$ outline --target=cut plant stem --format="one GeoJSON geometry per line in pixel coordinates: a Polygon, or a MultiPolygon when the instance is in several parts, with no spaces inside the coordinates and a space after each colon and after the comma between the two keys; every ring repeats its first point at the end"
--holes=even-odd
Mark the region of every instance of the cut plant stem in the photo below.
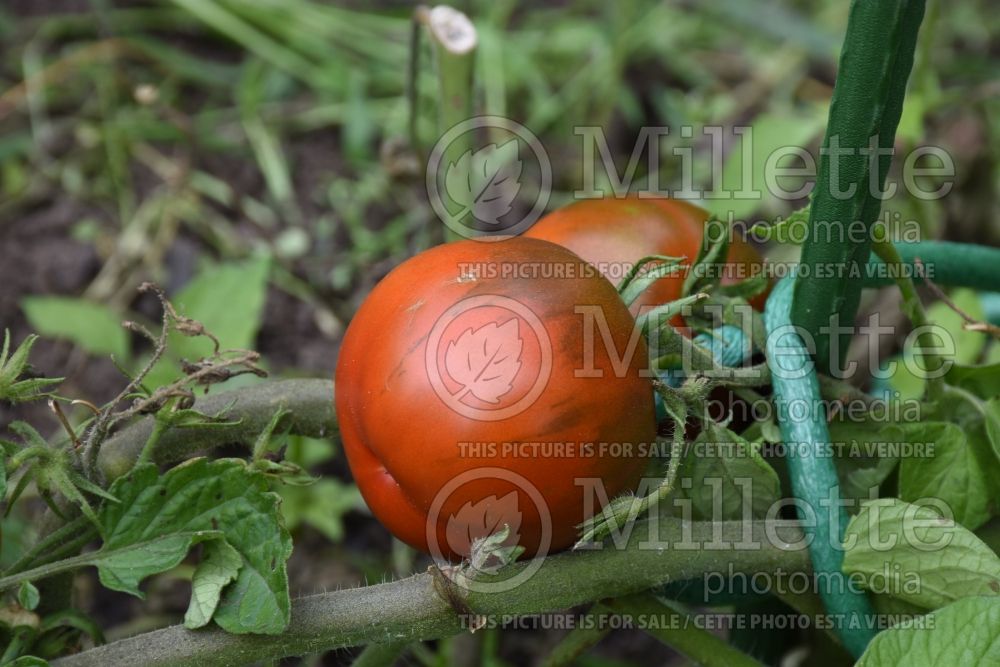
{"type": "MultiPolygon", "coordinates": [[[[415,23],[425,26],[433,46],[439,89],[438,109],[439,115],[439,137],[473,116],[474,71],[475,57],[478,40],[477,31],[468,17],[460,11],[445,5],[439,5],[432,8],[420,6],[415,10],[414,19],[415,23]]],[[[460,132],[444,147],[439,164],[446,169],[459,167],[458,158],[471,150],[473,134],[469,132],[460,132]]],[[[419,45],[417,41],[419,32],[414,31],[409,84],[411,92],[411,135],[416,136],[416,112],[419,45]]],[[[459,237],[449,226],[446,230],[446,237],[451,241],[459,237]]],[[[468,181],[469,173],[459,180],[468,181]]]]}

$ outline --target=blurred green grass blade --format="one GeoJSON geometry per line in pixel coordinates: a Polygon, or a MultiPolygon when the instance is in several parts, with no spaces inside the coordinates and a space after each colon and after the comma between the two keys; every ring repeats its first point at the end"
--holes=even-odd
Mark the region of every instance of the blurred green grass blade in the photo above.
{"type": "Polygon", "coordinates": [[[271,127],[264,123],[258,111],[264,94],[266,70],[261,61],[251,61],[247,65],[239,85],[238,96],[243,126],[258,164],[265,178],[269,192],[276,201],[286,204],[292,200],[293,190],[290,170],[279,140],[271,127]]]}
{"type": "Polygon", "coordinates": [[[212,87],[229,85],[236,75],[238,67],[233,65],[193,55],[162,40],[146,34],[127,37],[127,41],[156,62],[164,65],[174,74],[190,82],[212,87]]]}
{"type": "Polygon", "coordinates": [[[699,11],[740,27],[753,29],[744,34],[756,35],[766,40],[780,40],[782,44],[791,43],[803,49],[812,56],[828,60],[835,58],[840,46],[840,41],[837,35],[818,26],[816,20],[810,20],[785,4],[780,4],[772,0],[765,2],[747,2],[743,0],[717,0],[713,2],[695,5],[699,11]]]}
{"type": "Polygon", "coordinates": [[[230,39],[242,45],[250,52],[310,84],[321,83],[323,78],[315,65],[298,54],[254,27],[213,0],[171,0],[175,3],[230,39]]]}

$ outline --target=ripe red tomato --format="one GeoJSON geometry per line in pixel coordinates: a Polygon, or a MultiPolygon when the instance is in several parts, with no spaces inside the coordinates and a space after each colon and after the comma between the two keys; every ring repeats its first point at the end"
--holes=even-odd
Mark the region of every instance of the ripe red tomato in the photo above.
{"type": "Polygon", "coordinates": [[[336,374],[336,409],[344,446],[353,475],[371,511],[395,536],[418,549],[445,556],[467,555],[473,538],[489,535],[506,523],[529,554],[570,547],[589,501],[594,512],[603,500],[635,487],[649,459],[644,456],[656,433],[651,381],[639,371],[647,367],[646,345],[639,336],[631,358],[625,356],[635,322],[612,285],[568,249],[536,239],[511,238],[491,241],[460,241],[432,248],[401,264],[376,286],[350,323],[342,344],[336,374]],[[589,351],[585,331],[588,321],[576,308],[597,307],[603,313],[615,350],[603,346],[597,314],[589,351]],[[597,480],[606,495],[594,494],[597,480]],[[613,356],[625,360],[616,367],[613,356]]]}
{"type": "MultiPolygon", "coordinates": [[[[624,268],[649,255],[684,256],[692,263],[699,252],[704,225],[708,215],[703,209],[681,200],[667,199],[641,199],[629,197],[621,199],[592,199],[579,201],[550,213],[541,219],[526,232],[525,236],[552,241],[570,249],[595,266],[616,285],[624,275],[624,268]]],[[[761,256],[752,246],[739,238],[730,241],[727,259],[731,267],[722,277],[722,284],[738,282],[760,270],[761,256]]],[[[685,274],[680,271],[657,281],[632,304],[633,314],[643,305],[657,305],[675,300],[681,296],[685,274]]],[[[752,305],[759,310],[763,309],[766,293],[751,298],[752,305]]]]}

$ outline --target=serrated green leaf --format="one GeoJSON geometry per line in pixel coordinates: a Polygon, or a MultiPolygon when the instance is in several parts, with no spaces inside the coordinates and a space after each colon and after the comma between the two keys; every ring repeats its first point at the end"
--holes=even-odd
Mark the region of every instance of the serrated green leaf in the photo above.
{"type": "Polygon", "coordinates": [[[243,561],[238,551],[223,540],[215,540],[205,544],[202,560],[196,569],[192,578],[192,588],[191,599],[184,620],[185,627],[193,629],[207,625],[215,612],[219,603],[223,589],[237,577],[243,561]]]}
{"type": "Polygon", "coordinates": [[[692,508],[696,517],[712,520],[741,519],[745,516],[761,519],[781,496],[780,481],[775,470],[759,455],[759,445],[747,441],[726,428],[712,425],[702,430],[693,444],[694,452],[685,458],[679,472],[679,479],[690,480],[690,487],[682,481],[677,489],[692,501],[692,508]]]}
{"type": "Polygon", "coordinates": [[[34,611],[37,607],[40,600],[40,595],[38,589],[29,581],[23,581],[20,586],[17,594],[18,604],[25,609],[34,611]]]}
{"type": "Polygon", "coordinates": [[[12,355],[8,359],[10,332],[5,330],[5,338],[0,361],[0,389],[6,384],[11,384],[22,374],[27,364],[30,351],[37,340],[38,335],[30,335],[25,338],[12,355]]]}
{"type": "Polygon", "coordinates": [[[241,556],[243,564],[235,581],[225,587],[213,619],[228,632],[273,634],[282,632],[289,620],[290,608],[286,563],[292,548],[290,537],[281,520],[278,495],[268,491],[268,482],[263,475],[248,468],[245,461],[237,459],[193,459],[160,475],[153,464],[141,466],[116,481],[109,490],[121,503],[103,505],[100,516],[106,532],[105,548],[111,549],[181,532],[218,532],[241,556]]]}
{"type": "Polygon", "coordinates": [[[46,395],[45,390],[51,386],[56,385],[62,382],[64,378],[60,377],[58,378],[36,378],[19,381],[12,384],[5,388],[0,388],[0,399],[6,400],[12,403],[18,403],[36,399],[46,395]]]}
{"type": "Polygon", "coordinates": [[[879,591],[923,608],[934,609],[965,597],[1000,595],[1000,558],[984,543],[970,531],[951,520],[945,519],[929,506],[918,506],[893,498],[867,502],[847,526],[844,542],[846,550],[843,566],[844,572],[861,575],[868,582],[892,582],[891,590],[879,591]]]}
{"type": "Polygon", "coordinates": [[[955,602],[926,616],[906,620],[894,627],[877,634],[855,667],[938,667],[944,665],[996,665],[1000,663],[1000,598],[969,597],[955,602]]]}
{"type": "Polygon", "coordinates": [[[107,306],[71,297],[34,296],[22,298],[21,305],[34,329],[45,335],[70,340],[91,354],[100,355],[110,354],[121,360],[127,359],[129,350],[128,334],[121,325],[121,318],[107,306]]]}

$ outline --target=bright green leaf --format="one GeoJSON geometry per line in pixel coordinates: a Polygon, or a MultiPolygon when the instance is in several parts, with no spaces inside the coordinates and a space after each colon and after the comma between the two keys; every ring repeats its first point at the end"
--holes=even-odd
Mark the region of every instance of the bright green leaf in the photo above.
{"type": "Polygon", "coordinates": [[[217,531],[188,531],[157,536],[112,547],[106,546],[96,552],[88,562],[97,567],[101,583],[107,588],[128,593],[141,598],[145,595],[138,588],[141,581],[147,577],[172,569],[182,562],[193,545],[208,540],[222,539],[222,534],[217,531]]]}
{"type": "Polygon", "coordinates": [[[224,588],[213,619],[228,632],[273,634],[282,632],[289,622],[290,606],[286,565],[293,545],[279,513],[279,496],[269,492],[267,478],[247,467],[246,461],[236,459],[193,459],[173,468],[160,476],[153,464],[142,466],[116,481],[109,490],[121,503],[103,505],[101,512],[106,538],[104,549],[113,549],[150,540],[163,535],[200,532],[210,535],[216,531],[239,553],[243,563],[235,580],[224,588]]]}
{"type": "Polygon", "coordinates": [[[191,598],[184,622],[186,627],[193,629],[205,626],[211,619],[219,603],[223,589],[237,577],[243,562],[239,552],[223,540],[215,540],[205,544],[202,560],[193,574],[191,598]]]}
{"type": "MultiPolygon", "coordinates": [[[[990,364],[979,366],[969,366],[957,364],[951,367],[945,375],[946,381],[950,384],[958,386],[974,393],[982,399],[991,399],[1000,395],[1000,362],[990,364]]],[[[1000,350],[1000,345],[995,345],[994,348],[1000,350]]]]}
{"type": "Polygon", "coordinates": [[[897,427],[909,436],[908,441],[925,443],[925,455],[905,457],[901,460],[899,478],[899,495],[905,501],[915,501],[922,498],[936,498],[946,503],[950,508],[958,522],[972,530],[976,529],[990,517],[990,495],[986,471],[981,466],[974,450],[975,445],[966,432],[956,424],[947,422],[924,422],[897,427]]]}
{"type": "Polygon", "coordinates": [[[30,323],[41,334],[70,340],[91,354],[100,355],[110,354],[123,361],[127,359],[129,351],[128,333],[121,325],[121,317],[107,306],[76,298],[49,296],[32,296],[22,299],[21,305],[30,323]]]}
{"type": "Polygon", "coordinates": [[[858,662],[856,667],[938,667],[944,665],[1000,665],[1000,598],[968,597],[925,616],[907,620],[877,635],[858,662]]]}
{"type": "Polygon", "coordinates": [[[885,593],[924,608],[934,609],[965,597],[984,595],[1000,595],[1000,558],[984,543],[970,531],[951,520],[944,518],[929,506],[913,505],[894,498],[867,502],[847,526],[844,542],[846,550],[843,566],[845,572],[862,576],[877,592],[885,593]],[[877,581],[881,587],[887,584],[888,590],[878,590],[877,581]]]}
{"type": "Polygon", "coordinates": [[[990,441],[995,456],[1000,460],[1000,397],[996,397],[986,402],[985,406],[986,410],[985,423],[986,431],[990,441]]]}
{"type": "Polygon", "coordinates": [[[17,594],[18,602],[23,609],[32,610],[37,609],[40,599],[40,595],[38,589],[29,581],[23,581],[20,586],[17,594]]]}

